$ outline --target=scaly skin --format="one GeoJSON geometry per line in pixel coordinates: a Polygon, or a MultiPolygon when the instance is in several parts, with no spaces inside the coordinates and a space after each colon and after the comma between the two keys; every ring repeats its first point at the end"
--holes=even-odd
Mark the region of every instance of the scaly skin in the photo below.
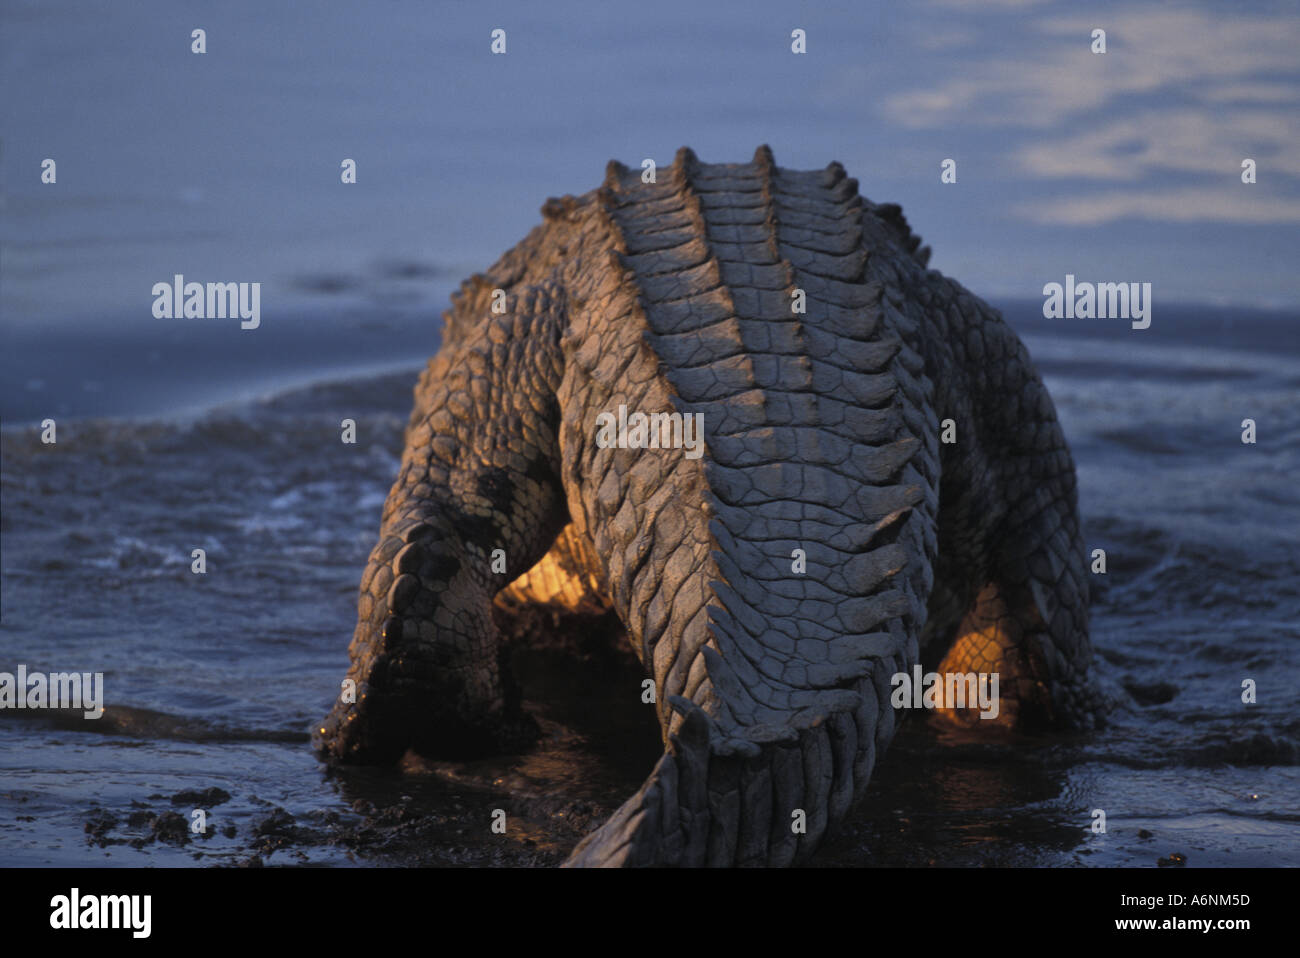
{"type": "MultiPolygon", "coordinates": [[[[896,206],[867,203],[838,163],[813,173],[778,169],[764,146],[749,164],[703,165],[685,148],[656,185],[612,162],[602,189],[545,204],[546,222],[454,297],[441,349],[419,381],[400,474],[384,508],[380,540],[363,575],[349,677],[357,681],[357,702],[340,702],[316,734],[317,748],[333,762],[390,763],[410,748],[440,758],[522,747],[531,732],[501,672],[492,601],[615,609],[654,684],[666,751],[642,788],[574,851],[570,865],[782,865],[807,858],[846,815],[896,731],[890,676],[914,667],[1000,672],[1002,723],[1086,726],[1092,722],[1086,581],[1072,462],[1051,402],[1022,345],[994,310],[933,270],[896,206]],[[598,414],[629,411],[703,413],[705,455],[692,460],[680,449],[602,449],[595,441],[598,414]],[[954,420],[957,443],[940,443],[941,421],[954,420]],[[493,289],[506,291],[507,312],[492,313],[493,289]],[[792,311],[795,289],[806,292],[806,313],[792,311]],[[495,549],[504,550],[506,573],[491,571],[495,549]],[[806,553],[806,572],[793,572],[794,549],[806,553]]],[[[954,722],[972,715],[941,703],[954,722]]]]}

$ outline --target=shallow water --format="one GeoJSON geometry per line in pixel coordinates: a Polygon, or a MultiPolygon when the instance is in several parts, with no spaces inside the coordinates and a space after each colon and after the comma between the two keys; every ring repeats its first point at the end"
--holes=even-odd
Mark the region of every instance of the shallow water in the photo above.
{"type": "MultiPolygon", "coordinates": [[[[307,730],[326,713],[346,665],[359,574],[377,530],[380,506],[395,472],[417,364],[400,371],[303,386],[262,382],[270,394],[174,415],[108,419],[60,418],[57,445],[43,445],[30,421],[3,429],[0,670],[103,671],[108,711],[96,724],[51,713],[0,712],[0,861],[6,864],[421,863],[556,863],[585,831],[635,789],[658,753],[654,722],[620,691],[636,676],[597,643],[520,653],[525,692],[547,733],[537,753],[470,764],[413,763],[403,771],[327,773],[309,751],[307,730]],[[195,806],[208,810],[208,836],[181,843],[173,811],[188,816],[195,806]],[[515,826],[507,840],[487,828],[492,808],[505,808],[515,826]],[[338,441],[345,416],[358,422],[357,445],[338,441]],[[206,549],[208,573],[189,572],[193,548],[206,549]],[[229,793],[226,801],[182,795],[212,788],[229,793]]],[[[1021,739],[962,735],[910,721],[877,771],[868,798],[820,864],[1152,864],[1177,852],[1191,865],[1300,865],[1300,722],[1293,703],[1300,672],[1300,581],[1298,460],[1300,357],[1279,335],[1292,317],[1237,313],[1231,329],[1212,311],[1190,310],[1153,335],[1047,326],[1026,307],[1007,308],[1045,376],[1078,462],[1088,544],[1107,550],[1108,575],[1094,577],[1093,634],[1099,674],[1124,702],[1105,729],[1085,737],[1021,739]],[[1239,424],[1247,416],[1259,423],[1259,444],[1242,445],[1239,424]],[[1258,685],[1258,705],[1241,704],[1241,682],[1258,685]],[[1107,834],[1089,832],[1095,808],[1106,811],[1107,834]],[[1272,350],[1224,350],[1223,337],[1272,350]]],[[[321,329],[318,364],[325,373],[345,362],[350,342],[321,329]]],[[[242,379],[225,385],[229,395],[247,394],[242,379]]],[[[396,317],[392,331],[415,334],[396,317]]]]}

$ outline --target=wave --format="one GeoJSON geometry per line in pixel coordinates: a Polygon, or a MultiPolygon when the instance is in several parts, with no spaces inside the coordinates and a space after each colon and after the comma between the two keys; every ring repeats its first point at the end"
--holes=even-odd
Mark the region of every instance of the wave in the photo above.
{"type": "Polygon", "coordinates": [[[105,707],[99,720],[87,721],[82,709],[63,709],[1,710],[0,715],[7,719],[69,731],[91,732],[106,735],[121,735],[148,740],[169,740],[200,743],[241,742],[268,742],[298,744],[308,742],[311,736],[304,730],[242,728],[215,724],[201,719],[130,706],[110,705],[105,707]]]}

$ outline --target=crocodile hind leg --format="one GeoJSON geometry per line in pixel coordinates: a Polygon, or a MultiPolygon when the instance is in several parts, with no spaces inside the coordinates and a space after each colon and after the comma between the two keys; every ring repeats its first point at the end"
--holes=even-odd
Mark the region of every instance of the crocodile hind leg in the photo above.
{"type": "Polygon", "coordinates": [[[1095,706],[1085,672],[1091,649],[1088,637],[1087,581],[1072,484],[1045,482],[1004,520],[991,578],[979,591],[956,630],[955,639],[937,669],[940,677],[964,675],[997,676],[997,708],[988,708],[971,701],[969,680],[964,704],[945,691],[937,716],[965,727],[992,724],[1024,729],[1071,725],[1086,728],[1094,721],[1095,706]]]}
{"type": "Polygon", "coordinates": [[[409,749],[434,757],[455,758],[515,749],[530,738],[531,724],[518,710],[502,671],[502,644],[491,614],[494,595],[544,556],[568,517],[559,478],[556,388],[561,372],[559,337],[561,307],[557,291],[549,285],[524,289],[506,314],[463,326],[455,341],[447,341],[419,381],[400,474],[385,504],[381,532],[362,579],[350,667],[341,697],[314,736],[317,750],[335,761],[372,764],[395,761],[409,749]]]}
{"type": "Polygon", "coordinates": [[[921,343],[935,391],[935,414],[952,428],[941,446],[939,545],[922,660],[944,677],[945,699],[939,715],[964,726],[1089,727],[1097,718],[1099,702],[1088,676],[1090,659],[1087,565],[1078,509],[1076,471],[1054,404],[1025,347],[997,311],[972,296],[957,283],[932,273],[910,277],[923,308],[916,308],[929,331],[921,343]],[[987,708],[955,707],[946,688],[949,678],[967,673],[998,675],[998,718],[987,708]]]}

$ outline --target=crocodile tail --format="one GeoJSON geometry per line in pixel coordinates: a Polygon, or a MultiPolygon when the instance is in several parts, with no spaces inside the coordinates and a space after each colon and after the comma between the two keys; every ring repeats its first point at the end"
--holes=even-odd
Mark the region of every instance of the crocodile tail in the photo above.
{"type": "Polygon", "coordinates": [[[600,828],[586,836],[574,850],[564,867],[618,867],[687,864],[707,848],[708,824],[708,783],[710,722],[701,710],[691,705],[681,726],[670,738],[669,746],[644,784],[600,828]]]}
{"type": "Polygon", "coordinates": [[[887,695],[879,695],[869,680],[864,695],[843,699],[838,707],[804,714],[785,727],[750,726],[737,736],[727,736],[705,712],[687,700],[674,697],[672,705],[685,718],[648,779],[606,822],[577,846],[565,867],[712,866],[783,866],[807,859],[827,835],[839,826],[868,782],[876,760],[878,737],[887,743],[893,733],[893,716],[887,695]]]}
{"type": "MultiPolygon", "coordinates": [[[[865,790],[877,757],[894,737],[891,678],[915,664],[932,582],[938,493],[938,434],[923,359],[915,349],[921,312],[899,289],[896,230],[870,212],[841,167],[805,172],[778,169],[764,146],[749,165],[703,164],[685,149],[659,184],[644,184],[615,170],[600,209],[636,296],[620,329],[644,329],[659,376],[625,375],[627,381],[665,381],[675,407],[701,416],[707,438],[702,458],[690,460],[668,451],[590,452],[577,497],[605,564],[615,603],[655,684],[666,749],[644,786],[574,850],[569,865],[785,865],[809,857],[865,790]]],[[[628,406],[669,409],[668,398],[657,395],[628,406]]]]}

